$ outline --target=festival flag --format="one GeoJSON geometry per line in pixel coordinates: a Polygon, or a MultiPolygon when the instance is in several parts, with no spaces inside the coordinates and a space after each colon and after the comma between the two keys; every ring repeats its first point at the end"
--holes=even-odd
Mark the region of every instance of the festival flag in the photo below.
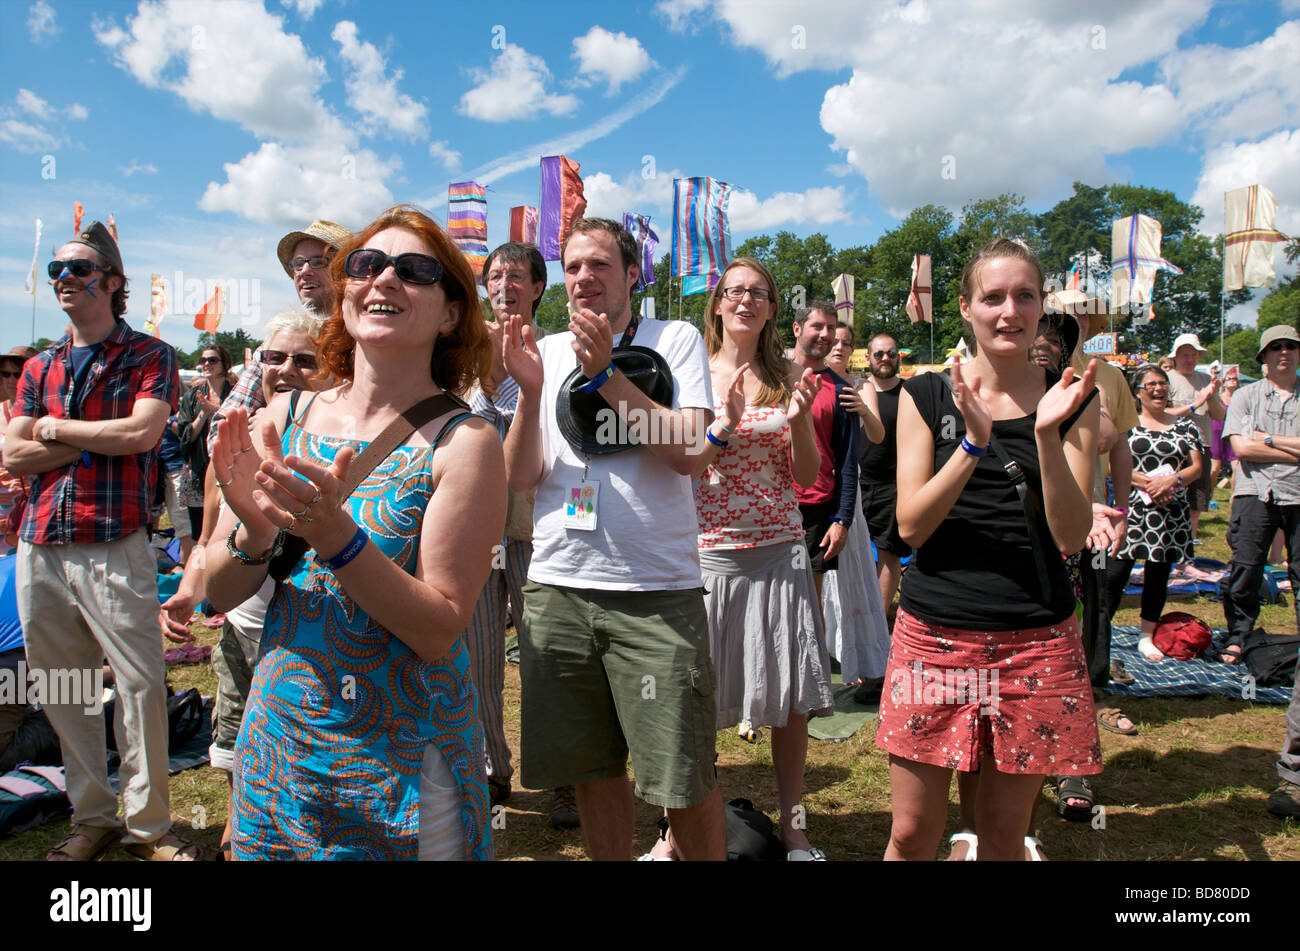
{"type": "Polygon", "coordinates": [[[1070,290],[1081,290],[1081,269],[1078,262],[1074,262],[1071,266],[1065,289],[1070,290]]]}
{"type": "Polygon", "coordinates": [[[151,283],[150,318],[145,322],[144,330],[156,337],[160,336],[159,328],[165,315],[166,305],[165,287],[161,275],[151,274],[151,283]]]}
{"type": "Polygon", "coordinates": [[[31,268],[25,280],[25,292],[35,297],[38,277],[38,267],[39,249],[42,233],[42,220],[38,217],[35,221],[35,238],[33,256],[31,268]]]}
{"type": "Polygon", "coordinates": [[[648,295],[642,298],[640,309],[640,315],[642,319],[647,319],[651,320],[655,319],[656,313],[655,297],[648,295]]]}
{"type": "Polygon", "coordinates": [[[207,301],[194,318],[194,327],[201,331],[215,334],[225,309],[226,301],[225,291],[221,286],[217,285],[211,298],[207,301]]]}
{"type": "Polygon", "coordinates": [[[476,277],[480,276],[488,252],[487,241],[487,205],[485,187],[475,182],[450,183],[448,190],[448,234],[470,263],[476,277]]]}
{"type": "Polygon", "coordinates": [[[83,216],[83,205],[78,201],[74,201],[74,235],[80,235],[81,228],[80,227],[83,216]]]}
{"type": "Polygon", "coordinates": [[[1136,214],[1113,221],[1112,234],[1110,311],[1114,312],[1151,303],[1155,274],[1159,269],[1182,275],[1182,270],[1161,256],[1162,227],[1159,221],[1146,215],[1136,214]]]}
{"type": "Polygon", "coordinates": [[[841,274],[834,279],[832,283],[835,299],[836,316],[839,323],[852,327],[854,323],[854,306],[855,278],[849,274],[841,274]]]}
{"type": "Polygon", "coordinates": [[[1225,193],[1225,220],[1224,291],[1250,287],[1260,287],[1272,284],[1276,278],[1274,266],[1274,244],[1287,240],[1287,236],[1273,228],[1277,202],[1270,190],[1262,185],[1251,185],[1225,193]]]}
{"type": "Polygon", "coordinates": [[[654,252],[659,241],[658,236],[650,225],[650,217],[625,212],[623,216],[623,226],[636,240],[638,248],[638,261],[640,268],[640,275],[638,279],[637,290],[642,290],[647,286],[655,283],[654,266],[654,252]]]}
{"type": "Polygon", "coordinates": [[[734,186],[706,177],[674,179],[673,236],[671,250],[671,276],[720,274],[731,258],[731,241],[727,206],[734,186]]]}
{"type": "Polygon", "coordinates": [[[916,323],[923,320],[928,323],[933,323],[932,314],[931,255],[915,254],[911,267],[911,279],[909,293],[906,305],[906,312],[911,322],[916,323]]]}
{"type": "Polygon", "coordinates": [[[118,233],[116,227],[114,215],[110,213],[107,227],[116,244],[119,243],[118,233]]]}
{"type": "Polygon", "coordinates": [[[541,194],[538,221],[538,246],[544,260],[559,260],[561,247],[568,235],[573,222],[584,215],[586,208],[582,179],[579,175],[580,165],[563,155],[542,157],[541,162],[541,194]]]}
{"type": "Polygon", "coordinates": [[[538,219],[538,209],[530,206],[515,206],[511,210],[509,241],[513,242],[536,243],[537,239],[538,219]]]}
{"type": "Polygon", "coordinates": [[[682,277],[682,296],[689,296],[710,291],[715,287],[720,277],[720,273],[711,273],[698,275],[687,275],[682,277]]]}

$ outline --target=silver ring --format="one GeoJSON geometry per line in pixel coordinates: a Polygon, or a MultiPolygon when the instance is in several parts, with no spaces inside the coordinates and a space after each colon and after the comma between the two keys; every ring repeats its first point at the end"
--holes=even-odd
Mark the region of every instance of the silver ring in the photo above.
{"type": "Polygon", "coordinates": [[[296,513],[290,512],[291,516],[296,520],[301,518],[305,521],[310,521],[311,519],[307,517],[307,513],[310,509],[310,503],[300,512],[296,513]]]}
{"type": "Polygon", "coordinates": [[[233,452],[233,455],[237,455],[253,451],[250,447],[242,449],[233,452]]]}
{"type": "Polygon", "coordinates": [[[218,479],[214,480],[216,485],[221,488],[227,487],[234,483],[233,477],[230,481],[223,482],[218,479]]]}
{"type": "Polygon", "coordinates": [[[320,502],[322,497],[321,491],[318,488],[313,497],[307,502],[307,506],[310,507],[320,502]]]}

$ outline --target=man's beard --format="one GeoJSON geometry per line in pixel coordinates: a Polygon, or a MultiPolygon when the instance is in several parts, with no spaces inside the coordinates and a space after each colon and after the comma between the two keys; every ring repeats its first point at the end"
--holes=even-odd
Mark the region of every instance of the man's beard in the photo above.
{"type": "Polygon", "coordinates": [[[897,374],[898,370],[897,364],[890,366],[878,365],[874,363],[869,363],[869,371],[874,378],[882,380],[886,380],[894,378],[897,374]]]}

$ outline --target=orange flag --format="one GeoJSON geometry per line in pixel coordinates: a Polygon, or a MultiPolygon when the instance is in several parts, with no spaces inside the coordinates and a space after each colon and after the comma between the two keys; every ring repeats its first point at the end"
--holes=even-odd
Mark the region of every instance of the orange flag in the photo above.
{"type": "Polygon", "coordinates": [[[215,333],[218,327],[225,308],[226,296],[223,287],[217,285],[212,296],[194,317],[194,327],[202,332],[215,333]]]}
{"type": "Polygon", "coordinates": [[[113,214],[110,213],[108,225],[108,229],[115,242],[119,242],[118,235],[113,214]]]}
{"type": "Polygon", "coordinates": [[[74,201],[74,234],[80,235],[80,227],[83,216],[83,205],[78,201],[74,201]]]}

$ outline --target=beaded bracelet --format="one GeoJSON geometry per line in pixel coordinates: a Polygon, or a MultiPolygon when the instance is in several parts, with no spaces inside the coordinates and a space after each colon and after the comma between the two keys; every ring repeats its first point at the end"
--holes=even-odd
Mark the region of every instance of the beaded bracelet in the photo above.
{"type": "Polygon", "coordinates": [[[228,552],[241,564],[247,566],[255,566],[267,564],[271,560],[282,553],[285,532],[280,531],[277,535],[271,549],[260,557],[251,556],[238,548],[235,543],[236,534],[240,526],[238,524],[228,537],[227,542],[228,552]]]}
{"type": "Polygon", "coordinates": [[[961,448],[970,455],[978,458],[987,455],[988,447],[978,447],[971,443],[968,438],[964,436],[961,443],[961,448]]]}
{"type": "Polygon", "coordinates": [[[357,557],[367,544],[368,536],[363,528],[358,527],[357,531],[350,542],[337,554],[330,558],[317,557],[316,563],[330,571],[336,571],[345,566],[357,557]]]}

